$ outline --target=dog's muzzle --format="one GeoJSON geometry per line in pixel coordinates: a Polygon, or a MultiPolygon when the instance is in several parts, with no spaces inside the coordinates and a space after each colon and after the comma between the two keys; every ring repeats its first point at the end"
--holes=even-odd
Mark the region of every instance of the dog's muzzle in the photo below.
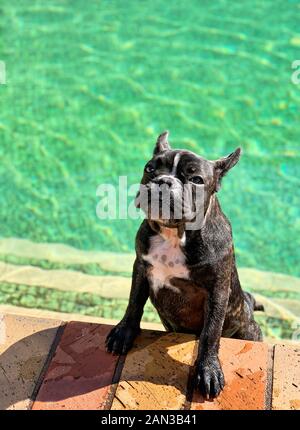
{"type": "Polygon", "coordinates": [[[192,198],[192,194],[188,195],[187,191],[180,180],[174,176],[166,175],[161,175],[145,185],[141,185],[140,189],[139,200],[141,209],[144,211],[149,220],[180,222],[190,218],[190,214],[193,206],[192,198]]]}

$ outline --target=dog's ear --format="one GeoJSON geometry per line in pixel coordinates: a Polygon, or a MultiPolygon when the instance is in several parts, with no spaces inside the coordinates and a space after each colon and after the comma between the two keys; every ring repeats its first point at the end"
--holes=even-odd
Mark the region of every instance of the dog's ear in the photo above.
{"type": "Polygon", "coordinates": [[[156,155],[161,152],[167,150],[171,149],[170,145],[168,141],[169,131],[164,131],[163,133],[158,136],[156,144],[154,150],[153,155],[156,155]]]}
{"type": "Polygon", "coordinates": [[[216,191],[220,190],[221,182],[222,178],[226,175],[229,170],[237,164],[241,155],[241,148],[239,147],[233,152],[227,156],[217,160],[214,162],[214,166],[216,174],[216,191]]]}

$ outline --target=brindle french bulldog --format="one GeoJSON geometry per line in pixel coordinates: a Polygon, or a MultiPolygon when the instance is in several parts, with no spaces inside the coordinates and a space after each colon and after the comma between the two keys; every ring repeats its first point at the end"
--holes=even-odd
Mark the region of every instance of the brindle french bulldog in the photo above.
{"type": "MultiPolygon", "coordinates": [[[[171,193],[171,211],[169,219],[161,217],[148,217],[142,222],[136,237],[136,258],[133,268],[132,284],[128,307],[122,320],[109,334],[106,341],[107,351],[117,354],[125,354],[131,347],[140,330],[140,324],[144,306],[149,296],[158,313],[165,328],[169,331],[192,333],[200,336],[198,356],[196,363],[196,385],[206,398],[218,396],[225,384],[224,377],[218,356],[220,336],[257,341],[262,340],[262,333],[253,316],[254,310],[263,310],[263,306],[257,303],[252,295],[242,290],[236,268],[231,224],[222,211],[216,194],[219,189],[223,176],[238,162],[241,152],[240,147],[228,156],[215,161],[209,161],[189,151],[183,150],[172,150],[168,141],[168,132],[164,132],[158,137],[152,158],[146,165],[141,184],[153,190],[162,184],[167,184],[171,193]],[[193,187],[203,187],[203,219],[198,229],[187,228],[187,219],[183,216],[180,220],[173,216],[174,207],[183,204],[182,195],[177,191],[189,184],[193,187]]],[[[139,202],[139,206],[149,215],[148,209],[139,202]]],[[[192,200],[189,205],[196,203],[192,200]]]]}

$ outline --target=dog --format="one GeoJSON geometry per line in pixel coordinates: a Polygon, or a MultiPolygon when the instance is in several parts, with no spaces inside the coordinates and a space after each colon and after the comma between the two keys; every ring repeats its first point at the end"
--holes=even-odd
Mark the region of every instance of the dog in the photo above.
{"type": "Polygon", "coordinates": [[[263,310],[263,306],[256,302],[251,294],[243,291],[240,284],[236,266],[231,225],[229,221],[222,211],[217,196],[223,177],[238,163],[242,149],[237,149],[229,155],[214,161],[207,160],[187,150],[173,150],[170,145],[167,130],[158,137],[151,160],[146,164],[140,186],[152,191],[152,198],[156,195],[160,204],[162,203],[159,187],[166,185],[170,191],[170,213],[168,217],[162,216],[161,207],[154,216],[149,215],[149,204],[151,197],[145,202],[139,201],[140,191],[137,197],[137,206],[144,210],[147,215],[136,234],[136,257],[133,268],[132,283],[128,307],[122,320],[111,330],[106,340],[107,351],[117,354],[125,354],[132,347],[134,340],[140,331],[140,324],[145,304],[149,296],[166,330],[195,334],[200,337],[197,359],[195,365],[195,384],[205,398],[213,398],[219,395],[225,384],[223,373],[218,356],[219,345],[221,336],[254,341],[262,341],[262,332],[253,315],[255,310],[263,310]],[[202,200],[201,209],[195,211],[195,192],[202,189],[202,200]],[[186,206],[188,215],[175,216],[175,208],[186,206]],[[192,191],[189,198],[184,199],[180,191],[187,185],[192,191]],[[202,212],[197,228],[187,228],[188,224],[192,227],[198,211],[202,212]]]}

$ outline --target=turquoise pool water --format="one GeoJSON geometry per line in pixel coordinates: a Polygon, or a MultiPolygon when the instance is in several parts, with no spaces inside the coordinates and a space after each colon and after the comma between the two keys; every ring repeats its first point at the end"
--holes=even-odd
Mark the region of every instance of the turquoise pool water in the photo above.
{"type": "Polygon", "coordinates": [[[6,63],[7,85],[0,85],[0,221],[2,237],[26,238],[36,242],[59,242],[86,250],[132,251],[138,222],[133,220],[101,221],[96,218],[96,188],[102,182],[117,183],[119,175],[127,175],[132,183],[139,181],[144,163],[149,158],[157,133],[167,128],[171,131],[170,139],[174,147],[184,147],[212,159],[225,155],[238,146],[243,148],[244,154],[239,164],[224,181],[220,196],[224,211],[232,221],[238,264],[242,266],[300,276],[299,257],[300,238],[299,197],[300,86],[291,82],[291,63],[300,57],[300,2],[287,0],[201,1],[140,2],[67,0],[23,1],[12,0],[0,6],[0,59],[6,63]]]}

